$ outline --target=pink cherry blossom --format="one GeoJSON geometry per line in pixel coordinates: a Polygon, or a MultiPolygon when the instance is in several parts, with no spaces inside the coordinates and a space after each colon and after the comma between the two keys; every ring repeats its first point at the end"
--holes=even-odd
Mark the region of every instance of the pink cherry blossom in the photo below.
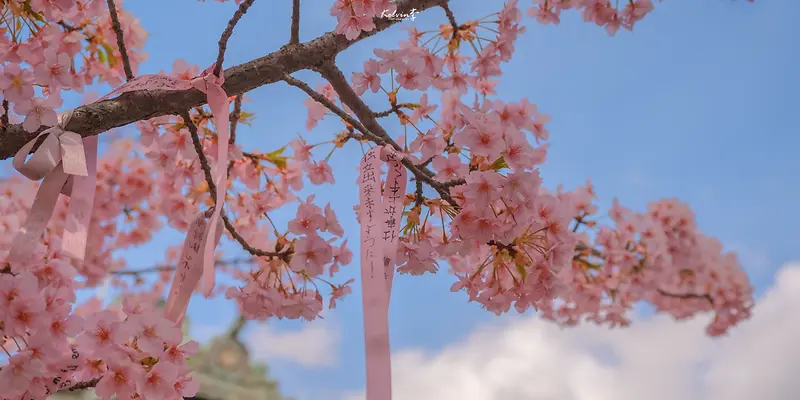
{"type": "Polygon", "coordinates": [[[373,59],[369,59],[364,62],[364,73],[354,72],[352,76],[353,87],[357,94],[362,95],[368,87],[373,93],[377,93],[380,88],[381,83],[381,79],[379,75],[379,64],[377,60],[373,59]]]}
{"type": "MultiPolygon", "coordinates": [[[[267,140],[252,150],[242,138],[253,116],[244,97],[235,140],[229,141],[227,181],[221,184],[226,222],[222,241],[236,242],[254,256],[243,264],[217,259],[215,275],[226,279],[210,296],[225,293],[245,319],[283,318],[313,320],[352,293],[353,279],[339,279],[340,269],[354,260],[343,224],[331,204],[319,205],[303,190],[306,179],[314,185],[335,184],[335,163],[359,164],[346,156],[375,145],[382,148],[384,162],[390,151],[402,158],[409,177],[396,239],[396,272],[418,276],[447,270],[454,282],[450,289],[495,314],[536,309],[538,315],[563,327],[589,323],[621,328],[632,323],[633,305],[643,302],[679,320],[710,312],[706,334],[719,337],[752,315],[754,290],[738,259],[717,240],[702,233],[690,206],[676,199],[655,200],[638,212],[613,199],[606,219],[591,181],[568,191],[539,171],[550,150],[550,115],[531,100],[499,98],[503,70],[522,46],[527,24],[557,25],[568,13],[610,35],[624,35],[656,8],[651,0],[633,0],[617,4],[603,0],[532,0],[525,22],[519,0],[500,2],[491,16],[476,21],[454,8],[456,27],[441,12],[436,26],[388,20],[398,7],[392,0],[331,0],[330,15],[337,20],[335,31],[309,43],[288,45],[278,52],[280,59],[310,46],[346,48],[352,39],[380,33],[391,24],[403,25],[406,31],[398,45],[374,50],[348,82],[329,70],[314,90],[339,108],[334,110],[308,96],[303,102],[308,114],[306,128],[311,131],[328,116],[323,132],[310,132],[285,144],[267,140]],[[341,110],[364,124],[366,129],[341,116],[341,110]],[[289,219],[278,216],[286,206],[293,210],[289,219]]],[[[95,383],[100,398],[177,400],[197,394],[199,386],[186,362],[200,348],[196,341],[183,342],[182,330],[156,306],[163,300],[182,258],[180,242],[168,248],[159,267],[135,273],[120,252],[153,241],[164,226],[186,233],[197,214],[215,206],[197,148],[213,168],[219,161],[221,130],[206,104],[190,110],[191,122],[170,114],[135,122],[139,135],[102,134],[85,260],[77,260],[65,254],[63,241],[74,193],[60,196],[28,262],[8,261],[14,235],[26,229],[32,201],[41,185],[12,173],[0,188],[0,344],[7,356],[0,363],[1,397],[42,400],[55,389],[54,378],[95,383]],[[78,302],[77,292],[108,285],[123,301],[107,305],[96,297],[78,302]],[[189,134],[189,122],[197,125],[197,140],[189,134]]],[[[6,20],[23,22],[19,30],[0,29],[0,91],[9,111],[1,123],[32,133],[57,124],[63,97],[97,83],[119,87],[127,78],[106,1],[32,0],[4,6],[6,20]]],[[[122,38],[134,76],[138,74],[147,35],[136,18],[116,2],[122,38]]],[[[177,59],[164,74],[187,82],[199,76],[202,68],[177,59]]],[[[381,172],[375,190],[386,195],[386,172],[381,172]]],[[[226,74],[226,88],[242,86],[236,75],[226,74]]],[[[236,67],[226,57],[225,70],[240,71],[253,64],[236,67]]],[[[89,94],[83,100],[90,110],[99,95],[89,94]]],[[[82,122],[96,117],[82,109],[82,122]]]]}
{"type": "Polygon", "coordinates": [[[15,103],[30,100],[34,94],[33,86],[34,78],[33,73],[28,69],[21,68],[17,63],[5,64],[0,77],[0,90],[2,90],[4,98],[10,102],[15,103]]]}
{"type": "Polygon", "coordinates": [[[41,125],[50,126],[55,126],[58,122],[58,116],[54,109],[61,105],[62,101],[58,96],[51,96],[45,99],[39,98],[33,98],[15,103],[14,111],[22,115],[26,115],[25,119],[22,125],[25,130],[29,132],[35,132],[41,125]]]}
{"type": "Polygon", "coordinates": [[[144,400],[151,400],[164,399],[170,396],[175,390],[174,384],[179,370],[177,366],[168,362],[159,361],[150,371],[142,375],[138,387],[140,392],[144,400]]]}
{"type": "Polygon", "coordinates": [[[131,398],[136,392],[137,382],[141,381],[143,373],[136,365],[124,356],[117,354],[110,357],[107,362],[108,367],[107,371],[97,384],[96,389],[96,393],[101,399],[106,400],[115,395],[119,398],[131,398]]]}

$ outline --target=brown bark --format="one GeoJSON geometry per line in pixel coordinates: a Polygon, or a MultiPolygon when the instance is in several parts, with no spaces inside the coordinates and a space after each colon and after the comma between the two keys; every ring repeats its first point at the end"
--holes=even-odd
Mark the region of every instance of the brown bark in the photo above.
{"type": "MultiPolygon", "coordinates": [[[[330,32],[308,42],[295,45],[287,45],[276,51],[246,63],[228,68],[224,71],[225,81],[223,87],[230,96],[242,94],[261,86],[273,83],[280,80],[284,73],[290,74],[299,70],[316,68],[331,59],[354,43],[371,36],[398,22],[390,19],[375,18],[376,29],[370,32],[364,32],[353,41],[349,41],[342,35],[330,32]]],[[[181,91],[140,91],[125,93],[114,99],[94,103],[76,108],[66,128],[85,137],[94,135],[138,121],[166,115],[176,115],[190,108],[205,104],[205,95],[196,89],[181,91]]],[[[20,125],[8,125],[0,134],[0,160],[10,158],[26,143],[48,127],[42,127],[36,132],[31,133],[24,131],[20,125]]],[[[444,0],[400,0],[398,4],[398,10],[405,11],[412,9],[423,11],[440,4],[444,0]]]]}

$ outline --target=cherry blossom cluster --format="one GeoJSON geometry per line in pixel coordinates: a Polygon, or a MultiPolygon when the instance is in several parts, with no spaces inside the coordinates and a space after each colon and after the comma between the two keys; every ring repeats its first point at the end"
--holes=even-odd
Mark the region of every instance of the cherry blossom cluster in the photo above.
{"type": "MultiPolygon", "coordinates": [[[[123,81],[121,61],[105,0],[80,1],[74,0],[13,0],[2,2],[3,24],[0,28],[0,90],[2,94],[4,112],[12,124],[22,122],[23,129],[32,132],[43,126],[53,126],[58,122],[56,111],[62,104],[62,91],[83,92],[85,86],[100,82],[116,86],[123,81]]],[[[133,69],[147,56],[140,51],[143,47],[146,35],[131,14],[120,12],[120,18],[125,28],[125,41],[133,69]]]]}
{"type": "MultiPolygon", "coordinates": [[[[613,225],[600,225],[592,183],[569,191],[548,189],[538,169],[547,159],[550,117],[528,100],[501,101],[494,90],[525,28],[521,23],[523,12],[516,0],[508,0],[497,14],[459,24],[444,2],[448,21],[431,32],[408,28],[408,38],[395,49],[378,49],[344,85],[331,79],[316,88],[319,97],[306,99],[308,131],[331,113],[365,116],[359,96],[385,96],[389,110],[365,113],[373,119],[397,118],[403,132],[369,132],[352,117],[335,137],[316,144],[299,137],[271,152],[248,152],[231,138],[224,212],[227,240],[238,242],[251,258],[227,266],[220,254],[218,271],[235,279],[232,285],[218,285],[214,293],[236,301],[244,318],[262,320],[272,317],[312,320],[326,307],[332,308],[351,291],[352,280],[336,282],[337,272],[352,261],[348,240],[331,205],[298,196],[307,181],[316,186],[336,184],[329,160],[336,150],[354,142],[397,147],[413,179],[406,199],[397,264],[399,272],[415,275],[433,273],[446,263],[456,280],[452,287],[495,314],[536,309],[543,317],[567,326],[586,321],[613,326],[627,326],[634,303],[645,302],[679,319],[706,312],[715,314],[707,333],[718,336],[750,316],[753,291],[734,254],[698,231],[691,209],[676,200],[659,200],[640,214],[615,203],[609,212],[613,225]],[[276,226],[269,215],[284,207],[296,214],[286,227],[276,226]]],[[[147,270],[156,276],[144,278],[145,271],[130,270],[118,251],[148,243],[164,226],[185,232],[196,215],[214,206],[206,169],[217,162],[218,133],[208,108],[195,106],[186,117],[165,116],[137,122],[138,140],[118,139],[106,147],[98,163],[97,189],[85,261],[75,261],[59,252],[69,199],[62,197],[30,263],[11,265],[6,260],[13,236],[21,229],[38,185],[15,176],[3,181],[0,201],[0,343],[6,357],[0,367],[0,399],[44,399],[55,379],[95,386],[99,397],[170,399],[193,395],[197,390],[184,361],[198,348],[195,342],[184,343],[179,327],[163,318],[157,304],[163,297],[181,250],[177,246],[168,249],[164,266],[147,270]],[[123,292],[120,303],[103,308],[97,298],[77,306],[76,291],[106,283],[123,292]]],[[[21,123],[27,132],[56,124],[62,91],[80,91],[98,81],[118,86],[126,76],[105,0],[16,0],[2,2],[4,25],[0,25],[0,87],[3,103],[1,124],[21,123]]],[[[561,11],[571,9],[613,34],[621,27],[629,29],[653,9],[652,1],[535,0],[527,14],[540,23],[559,23],[561,11]]],[[[350,39],[376,29],[376,20],[397,10],[391,0],[335,0],[331,13],[337,20],[336,32],[350,39]]],[[[145,34],[131,15],[119,10],[124,41],[133,71],[142,60],[145,34]]],[[[178,59],[167,74],[187,81],[195,77],[201,69],[178,59]]],[[[232,131],[253,119],[237,97],[232,115],[232,131]]]]}
{"type": "MultiPolygon", "coordinates": [[[[645,301],[677,318],[687,318],[701,312],[713,312],[715,316],[708,328],[709,335],[720,335],[750,315],[753,291],[734,254],[724,252],[720,243],[697,232],[692,212],[684,205],[668,199],[652,203],[647,213],[635,214],[616,205],[611,211],[615,227],[601,227],[591,220],[597,212],[592,184],[570,191],[551,192],[544,187],[537,167],[545,162],[550,133],[546,127],[551,118],[527,100],[509,103],[494,99],[496,80],[502,73],[501,64],[510,60],[516,40],[525,30],[516,1],[508,1],[493,21],[469,21],[461,25],[445,24],[432,33],[409,28],[409,39],[393,50],[375,49],[376,58],[365,61],[363,71],[352,74],[352,89],[358,94],[384,92],[391,110],[375,116],[395,115],[407,132],[396,140],[403,145],[406,157],[419,165],[432,165],[434,175],[416,177],[435,188],[444,188],[455,202],[421,198],[419,193],[407,196],[408,212],[398,257],[398,272],[418,275],[438,270],[440,260],[447,262],[458,280],[451,289],[467,291],[469,299],[500,315],[513,307],[520,313],[535,307],[545,318],[571,326],[584,320],[616,326],[629,324],[628,314],[636,302],[645,301]],[[429,104],[430,89],[441,92],[441,106],[429,104]],[[474,101],[468,105],[461,100],[474,94],[474,101]],[[497,33],[489,38],[481,36],[487,31],[497,33]],[[404,102],[401,95],[413,99],[404,102]]],[[[601,25],[605,14],[611,13],[609,3],[577,1],[541,2],[538,8],[556,17],[562,9],[582,8],[584,17],[601,25]]],[[[622,26],[629,28],[653,7],[648,1],[630,2],[620,15],[622,26]]],[[[307,100],[309,130],[325,115],[323,105],[311,99],[307,100]]],[[[329,85],[319,91],[334,103],[338,97],[329,85]]]]}
{"type": "MultiPolygon", "coordinates": [[[[231,271],[232,275],[243,280],[242,285],[226,289],[226,297],[236,300],[241,306],[243,315],[251,319],[265,319],[269,317],[314,319],[323,308],[322,296],[315,281],[330,287],[332,295],[330,305],[351,289],[345,285],[335,285],[320,277],[325,273],[332,277],[342,265],[350,263],[352,256],[345,239],[333,244],[344,237],[344,233],[330,204],[323,207],[315,205],[313,195],[300,202],[295,193],[304,187],[304,175],[313,185],[334,184],[333,171],[325,160],[311,161],[312,149],[301,137],[288,144],[295,151],[292,157],[283,156],[282,151],[260,154],[244,152],[233,142],[229,156],[231,189],[241,189],[227,202],[227,212],[236,230],[249,244],[274,253],[274,257],[259,259],[253,272],[231,271]],[[268,240],[270,231],[265,228],[264,220],[271,211],[298,201],[296,217],[282,234],[272,225],[274,240],[268,240]]],[[[151,201],[170,226],[184,231],[195,214],[213,204],[186,121],[174,117],[163,117],[138,123],[144,155],[156,166],[151,201]]],[[[192,113],[192,123],[206,134],[198,138],[205,154],[216,154],[216,133],[209,110],[199,109],[192,113]]],[[[177,60],[171,74],[182,79],[191,79],[200,69],[177,60]]]]}
{"type": "Polygon", "coordinates": [[[9,355],[8,363],[0,371],[4,398],[43,398],[58,388],[49,382],[58,384],[70,380],[97,380],[96,393],[101,399],[139,397],[145,399],[179,399],[196,394],[199,384],[191,379],[185,360],[197,351],[199,345],[193,341],[182,344],[182,332],[158,310],[144,308],[141,301],[126,297],[121,310],[106,310],[94,312],[83,317],[77,314],[70,315],[71,304],[74,300],[74,292],[67,287],[46,286],[42,291],[40,279],[26,271],[16,276],[0,275],[0,290],[3,296],[4,348],[9,355]],[[66,371],[70,376],[60,379],[52,379],[66,371]],[[15,355],[10,353],[6,346],[16,346],[15,355]],[[76,335],[71,345],[67,339],[76,335]]]}
{"type": "MultiPolygon", "coordinates": [[[[653,0],[628,0],[613,2],[606,0],[533,0],[533,5],[527,10],[527,15],[535,18],[540,24],[559,24],[562,11],[571,10],[579,11],[584,21],[604,27],[609,35],[614,36],[620,28],[632,30],[635,24],[654,9],[653,0]]],[[[370,32],[376,28],[372,18],[394,14],[397,6],[390,0],[336,0],[331,9],[331,15],[336,17],[338,22],[336,32],[344,35],[351,40],[357,37],[363,32],[370,32]]],[[[508,9],[517,9],[518,0],[508,0],[508,9]]]]}

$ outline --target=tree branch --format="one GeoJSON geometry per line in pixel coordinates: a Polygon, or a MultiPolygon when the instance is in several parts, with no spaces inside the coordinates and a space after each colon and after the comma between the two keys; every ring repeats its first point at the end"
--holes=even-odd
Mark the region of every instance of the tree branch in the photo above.
{"type": "Polygon", "coordinates": [[[703,299],[709,302],[714,307],[714,302],[712,297],[708,294],[691,294],[693,293],[685,294],[676,294],[665,291],[661,289],[657,289],[658,293],[663,296],[682,299],[703,299]]]}
{"type": "MultiPolygon", "coordinates": [[[[137,276],[149,273],[174,271],[177,267],[174,265],[161,265],[135,270],[124,270],[111,272],[112,275],[125,276],[137,276]]],[[[216,260],[214,265],[235,265],[248,263],[254,261],[254,258],[250,257],[251,258],[236,258],[228,260],[216,260]]]]}
{"type": "Polygon", "coordinates": [[[242,94],[235,96],[233,111],[230,116],[230,138],[229,143],[231,144],[235,143],[236,133],[236,129],[241,116],[242,98],[242,94]]]}
{"type": "Polygon", "coordinates": [[[224,56],[227,48],[227,43],[231,36],[236,25],[244,15],[255,0],[246,0],[241,3],[231,19],[228,23],[225,30],[224,30],[218,43],[219,49],[218,54],[213,72],[213,75],[220,76],[222,65],[224,60],[224,56]]]}
{"type": "Polygon", "coordinates": [[[447,2],[443,2],[439,5],[444,11],[453,29],[452,39],[454,39],[458,33],[459,29],[459,25],[457,23],[454,15],[447,2]]]}
{"type": "MultiPolygon", "coordinates": [[[[353,44],[384,30],[399,22],[388,18],[374,18],[376,29],[370,32],[362,32],[360,36],[351,42],[344,37],[331,31],[311,41],[294,46],[286,46],[265,56],[224,70],[225,81],[223,87],[227,94],[231,96],[238,95],[279,80],[284,72],[289,73],[319,65],[325,60],[333,57],[353,44]]],[[[166,115],[177,115],[190,108],[205,104],[206,96],[198,90],[191,89],[182,91],[158,91],[144,90],[126,93],[114,99],[94,103],[74,109],[66,130],[79,133],[83,137],[91,136],[138,121],[166,115]]],[[[10,158],[23,146],[49,127],[42,127],[35,132],[26,132],[20,124],[9,125],[5,133],[0,136],[0,160],[10,158]]],[[[414,8],[419,11],[423,11],[439,4],[442,0],[402,0],[398,2],[398,12],[414,8]]]]}
{"type": "MultiPolygon", "coordinates": [[[[202,170],[207,183],[209,187],[210,194],[216,205],[220,207],[224,206],[225,199],[217,200],[216,195],[216,186],[213,180],[209,163],[207,158],[203,152],[197,128],[190,116],[188,111],[183,111],[180,115],[183,119],[191,135],[194,148],[199,158],[202,170]]],[[[247,242],[237,231],[227,216],[223,207],[221,214],[225,227],[232,237],[236,241],[243,247],[243,249],[254,256],[273,258],[278,258],[288,263],[290,260],[291,253],[278,251],[274,252],[265,251],[254,247],[247,242]]]]}
{"type": "Polygon", "coordinates": [[[229,337],[233,340],[237,340],[243,328],[247,321],[247,320],[243,315],[239,315],[231,327],[229,331],[229,337]]]}
{"type": "Polygon", "coordinates": [[[115,32],[118,49],[121,55],[126,80],[129,81],[134,78],[127,51],[125,46],[124,37],[114,0],[107,0],[113,31],[115,32]]]}
{"type": "Polygon", "coordinates": [[[97,384],[102,378],[102,376],[88,381],[79,382],[72,386],[67,389],[63,389],[60,391],[71,391],[82,390],[90,388],[95,387],[97,384]]]}
{"type": "Polygon", "coordinates": [[[299,44],[299,32],[300,10],[300,0],[293,0],[292,18],[291,25],[291,33],[290,40],[288,44],[291,45],[299,44]]]}
{"type": "MultiPolygon", "coordinates": [[[[335,65],[335,61],[330,60],[315,68],[331,85],[339,96],[342,102],[356,114],[366,129],[381,139],[383,143],[388,143],[399,151],[405,150],[391,138],[378,122],[374,113],[363,101],[353,89],[340,69],[335,65]]],[[[417,166],[405,157],[400,162],[412,172],[417,180],[424,182],[437,191],[441,198],[449,203],[455,210],[460,208],[450,194],[448,185],[433,179],[434,173],[425,167],[417,166]]],[[[371,140],[370,135],[364,134],[371,140]]]]}

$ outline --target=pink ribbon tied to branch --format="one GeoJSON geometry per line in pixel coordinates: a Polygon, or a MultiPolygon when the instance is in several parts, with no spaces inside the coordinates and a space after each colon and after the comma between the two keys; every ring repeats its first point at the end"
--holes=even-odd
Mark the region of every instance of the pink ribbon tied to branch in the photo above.
{"type": "MultiPolygon", "coordinates": [[[[229,130],[229,102],[228,97],[222,86],[224,82],[224,76],[215,76],[212,72],[216,64],[213,64],[199,76],[191,81],[192,86],[206,94],[209,106],[215,119],[218,134],[217,147],[217,161],[212,171],[212,176],[216,189],[216,201],[205,238],[216,237],[219,229],[221,234],[221,214],[225,201],[227,190],[227,173],[228,155],[230,135],[229,130]]],[[[204,244],[203,269],[203,287],[205,297],[210,296],[215,283],[214,258],[214,251],[219,238],[214,241],[206,240],[204,244]]]]}
{"type": "Polygon", "coordinates": [[[403,211],[407,180],[407,173],[400,161],[402,157],[391,146],[371,148],[360,161],[359,190],[359,219],[361,226],[361,267],[367,383],[366,388],[367,400],[391,400],[391,368],[388,317],[389,304],[399,241],[399,234],[403,211]],[[381,161],[388,163],[388,172],[385,184],[381,186],[381,161]]]}
{"type": "Polygon", "coordinates": [[[191,224],[182,250],[180,262],[173,279],[165,308],[165,316],[176,323],[183,319],[193,292],[202,276],[203,284],[203,292],[206,297],[210,296],[215,284],[215,267],[214,252],[224,230],[223,222],[221,216],[227,190],[227,169],[230,134],[229,129],[229,98],[222,87],[224,76],[215,76],[212,72],[215,65],[213,64],[200,75],[191,81],[190,85],[206,94],[209,107],[215,120],[218,133],[217,144],[217,160],[211,171],[215,190],[215,204],[207,224],[208,212],[202,213],[191,224]]]}
{"type": "Polygon", "coordinates": [[[88,228],[91,216],[96,188],[97,136],[82,138],[79,134],[65,130],[72,114],[69,112],[60,116],[58,124],[46,130],[22,147],[15,155],[13,161],[14,168],[31,180],[39,180],[44,178],[37,192],[28,217],[17,235],[13,238],[8,260],[13,267],[18,263],[25,263],[29,262],[52,215],[60,193],[70,197],[66,222],[63,234],[61,251],[73,258],[83,260],[85,256],[88,228]],[[41,136],[46,136],[42,144],[26,162],[26,158],[36,142],[41,136]]]}
{"type": "Polygon", "coordinates": [[[202,277],[203,283],[203,293],[207,298],[212,293],[215,282],[215,268],[214,251],[220,239],[224,229],[221,216],[227,190],[227,170],[230,134],[229,129],[229,98],[222,87],[225,77],[213,75],[214,63],[198,76],[189,81],[158,74],[141,75],[127,82],[99,100],[104,100],[123,93],[140,90],[155,90],[178,91],[196,89],[206,94],[208,104],[215,120],[218,133],[216,163],[212,168],[212,179],[216,187],[215,194],[216,201],[213,209],[197,215],[188,229],[178,267],[174,275],[164,312],[167,318],[175,322],[182,320],[193,292],[202,277]]]}

